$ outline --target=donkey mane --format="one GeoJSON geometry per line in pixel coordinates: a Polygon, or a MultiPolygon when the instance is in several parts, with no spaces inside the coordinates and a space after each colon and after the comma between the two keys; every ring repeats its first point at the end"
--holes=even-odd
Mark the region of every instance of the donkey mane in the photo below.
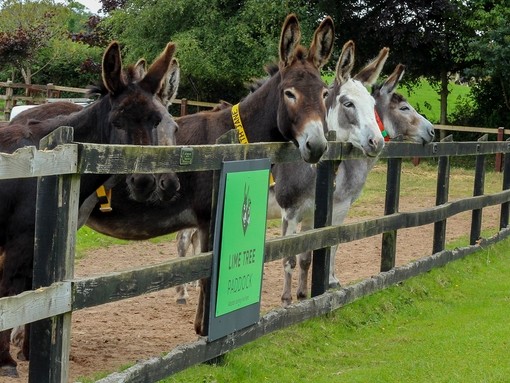
{"type": "MultiPolygon", "coordinates": [[[[98,96],[102,97],[108,94],[108,90],[102,78],[95,83],[86,86],[87,91],[86,95],[89,97],[94,96],[98,96]]],[[[138,74],[136,65],[130,65],[124,69],[122,75],[124,83],[129,84],[135,82],[138,78],[138,74]]]]}
{"type": "MultiPolygon", "coordinates": [[[[406,102],[408,100],[402,94],[397,92],[393,92],[392,95],[391,101],[394,103],[406,102]]],[[[380,91],[384,85],[384,81],[383,83],[375,84],[372,86],[372,90],[371,94],[373,95],[380,91]]]]}

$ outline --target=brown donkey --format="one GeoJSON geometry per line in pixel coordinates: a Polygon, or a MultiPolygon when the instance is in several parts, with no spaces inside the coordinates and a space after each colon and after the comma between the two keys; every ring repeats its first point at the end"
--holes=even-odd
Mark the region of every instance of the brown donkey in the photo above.
{"type": "MultiPolygon", "coordinates": [[[[285,19],[281,33],[279,55],[279,69],[269,80],[239,103],[240,117],[248,142],[283,142],[292,141],[299,149],[303,159],[311,163],[318,162],[328,145],[324,135],[326,128],[325,120],[326,114],[325,99],[329,91],[320,76],[320,69],[330,57],[334,40],[334,30],[332,18],[327,17],[316,30],[309,50],[300,45],[300,27],[296,16],[292,14],[285,19]]],[[[106,215],[94,211],[87,222],[89,226],[98,231],[111,236],[128,239],[146,239],[174,232],[189,227],[198,227],[203,251],[208,251],[208,243],[211,214],[212,172],[179,173],[180,189],[174,199],[156,204],[137,203],[129,199],[129,194],[125,186],[119,185],[113,189],[112,212],[106,215]]],[[[214,112],[203,112],[182,117],[177,120],[180,129],[176,132],[177,145],[213,144],[223,134],[234,128],[232,107],[214,112]]],[[[198,334],[205,334],[204,321],[204,307],[208,284],[205,280],[201,282],[201,291],[194,328],[198,334]]]]}
{"type": "MultiPolygon", "coordinates": [[[[166,110],[158,100],[154,97],[160,89],[162,81],[167,72],[175,50],[175,44],[169,44],[158,59],[153,63],[144,77],[136,82],[126,81],[123,71],[119,45],[115,41],[107,48],[103,57],[102,78],[108,93],[91,105],[74,113],[62,115],[42,121],[28,119],[24,122],[10,124],[3,128],[0,137],[0,151],[8,153],[27,145],[38,146],[40,139],[60,126],[72,126],[74,130],[74,140],[79,142],[146,145],[155,144],[155,128],[165,116],[166,110]]],[[[0,282],[0,297],[15,295],[32,288],[33,256],[35,229],[35,206],[37,183],[36,178],[0,180],[0,249],[4,250],[3,271],[0,282]]],[[[0,332],[0,376],[17,376],[16,361],[10,356],[10,330],[0,332]]],[[[110,176],[106,175],[84,175],[81,180],[80,195],[80,204],[110,176]]],[[[22,354],[27,358],[29,350],[29,337],[25,337],[22,354]]]]}

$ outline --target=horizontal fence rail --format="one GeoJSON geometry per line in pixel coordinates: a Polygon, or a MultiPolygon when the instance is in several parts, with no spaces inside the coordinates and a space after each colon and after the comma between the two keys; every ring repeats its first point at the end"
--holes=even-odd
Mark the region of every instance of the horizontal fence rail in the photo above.
{"type": "MultiPolygon", "coordinates": [[[[301,161],[298,150],[291,143],[233,144],[163,147],[104,145],[71,142],[62,144],[51,150],[37,150],[33,148],[24,148],[11,154],[0,153],[0,179],[52,176],[66,177],[75,188],[65,196],[72,201],[77,185],[69,176],[90,173],[118,174],[180,172],[220,170],[223,161],[263,158],[270,158],[272,163],[301,161]]],[[[36,290],[10,297],[0,299],[0,330],[51,317],[62,317],[63,321],[57,322],[68,336],[70,314],[74,311],[172,287],[199,279],[211,277],[212,252],[196,256],[171,260],[159,264],[87,278],[66,278],[64,272],[62,279],[36,290]]],[[[269,332],[330,311],[365,294],[399,281],[403,278],[473,251],[479,247],[471,245],[467,251],[448,252],[441,250],[436,254],[443,254],[438,262],[422,261],[411,273],[406,267],[394,268],[368,281],[333,292],[328,292],[285,309],[278,309],[267,314],[255,325],[215,342],[200,341],[193,345],[179,347],[166,356],[152,360],[143,365],[134,367],[121,375],[115,374],[102,381],[151,382],[189,366],[215,357],[269,332]]],[[[402,229],[440,222],[462,212],[480,210],[488,206],[501,205],[509,209],[510,189],[488,195],[480,195],[442,203],[430,208],[409,212],[399,212],[353,223],[314,229],[294,235],[267,240],[265,247],[265,262],[277,260],[290,255],[324,248],[402,229]]],[[[460,143],[449,141],[424,145],[390,141],[380,156],[381,160],[399,159],[411,157],[425,157],[483,156],[510,152],[510,142],[481,141],[460,143]]],[[[362,153],[348,144],[330,141],[323,161],[348,161],[363,157],[362,153]]],[[[64,251],[66,257],[73,256],[74,250],[68,246],[74,241],[69,236],[56,251],[64,251]]],[[[55,369],[65,368],[66,363],[45,365],[40,361],[44,368],[55,369]]],[[[494,241],[508,237],[508,230],[503,227],[494,241]]],[[[74,213],[64,213],[64,221],[74,222],[74,213]]],[[[67,353],[64,346],[63,358],[67,353]]]]}

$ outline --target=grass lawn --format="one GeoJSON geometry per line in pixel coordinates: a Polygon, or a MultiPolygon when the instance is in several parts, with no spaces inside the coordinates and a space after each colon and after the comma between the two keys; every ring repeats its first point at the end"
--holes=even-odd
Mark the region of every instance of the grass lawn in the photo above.
{"type": "MultiPolygon", "coordinates": [[[[418,86],[412,89],[400,86],[398,90],[401,93],[408,99],[409,103],[430,121],[437,124],[440,120],[440,96],[435,89],[431,86],[429,82],[422,80],[418,86]]],[[[448,116],[454,111],[459,100],[466,97],[469,93],[469,86],[465,85],[460,85],[450,82],[449,87],[450,94],[448,96],[448,116]]]]}
{"type": "Polygon", "coordinates": [[[507,382],[510,375],[508,356],[510,344],[510,327],[508,321],[510,310],[510,242],[508,240],[468,257],[353,303],[327,316],[315,319],[266,336],[227,355],[222,365],[200,365],[168,378],[163,382],[346,382],[507,382]]]}

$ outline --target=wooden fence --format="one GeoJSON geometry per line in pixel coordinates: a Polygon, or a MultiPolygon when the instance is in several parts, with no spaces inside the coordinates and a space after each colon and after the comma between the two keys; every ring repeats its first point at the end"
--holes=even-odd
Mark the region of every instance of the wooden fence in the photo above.
{"type": "MultiPolygon", "coordinates": [[[[18,83],[13,83],[11,80],[6,82],[0,82],[0,99],[5,101],[3,109],[3,119],[5,122],[9,121],[12,109],[15,106],[20,102],[24,104],[33,105],[37,105],[51,102],[67,100],[68,101],[84,103],[92,102],[94,99],[87,96],[88,89],[84,88],[80,88],[59,86],[52,84],[42,85],[18,83]],[[73,94],[73,98],[68,96],[73,94]],[[23,94],[19,94],[21,90],[23,94]]],[[[177,99],[172,102],[180,105],[180,116],[188,114],[188,106],[195,106],[201,108],[213,108],[217,103],[202,102],[184,99],[177,99]]]]}
{"type": "MultiPolygon", "coordinates": [[[[333,161],[357,158],[362,154],[347,144],[332,141],[318,169],[317,194],[330,196],[316,202],[316,228],[298,235],[267,240],[265,247],[265,262],[313,249],[312,298],[288,307],[274,310],[262,317],[258,323],[219,340],[208,343],[204,338],[194,343],[177,347],[166,355],[137,364],[123,372],[111,375],[100,382],[153,382],[193,365],[215,358],[260,336],[338,308],[353,300],[475,251],[481,246],[507,237],[510,195],[510,156],[505,156],[502,192],[484,196],[485,159],[487,155],[510,152],[510,142],[488,142],[486,135],[477,142],[455,143],[449,137],[442,142],[426,145],[392,142],[386,146],[381,156],[388,164],[385,216],[346,225],[330,226],[332,184],[334,176],[333,161]],[[381,273],[375,277],[339,290],[327,291],[329,246],[372,236],[383,233],[381,273]],[[401,162],[406,157],[438,157],[437,198],[435,207],[411,213],[398,213],[401,162]],[[433,255],[403,267],[395,267],[397,231],[401,229],[431,224],[435,224],[433,255]],[[458,155],[476,156],[474,196],[452,202],[448,201],[449,158],[458,155]],[[452,251],[445,251],[445,228],[448,217],[466,211],[472,211],[470,246],[452,251]],[[486,241],[480,238],[483,207],[501,205],[500,232],[486,241]]],[[[32,322],[30,382],[67,382],[72,312],[78,310],[169,288],[211,275],[212,253],[168,261],[157,265],[81,279],[73,278],[74,249],[78,209],[77,194],[81,174],[92,173],[118,174],[151,172],[220,170],[223,161],[270,157],[272,163],[301,160],[298,151],[291,143],[224,144],[183,147],[146,147],[73,143],[71,128],[60,128],[41,143],[41,149],[24,148],[13,154],[0,154],[0,178],[39,177],[37,204],[35,260],[34,289],[15,296],[0,299],[0,331],[32,322]],[[180,164],[181,153],[193,151],[193,163],[180,164]]]]}

